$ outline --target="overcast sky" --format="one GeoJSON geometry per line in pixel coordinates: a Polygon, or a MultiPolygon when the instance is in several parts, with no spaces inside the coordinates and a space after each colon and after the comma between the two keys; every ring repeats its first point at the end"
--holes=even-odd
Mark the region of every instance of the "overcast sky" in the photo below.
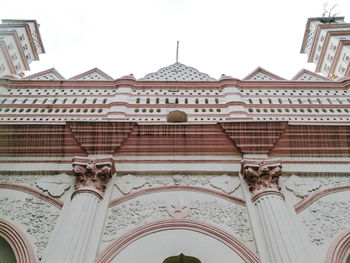
{"type": "MultiPolygon", "coordinates": [[[[40,60],[31,64],[31,72],[26,72],[26,76],[54,67],[67,79],[96,67],[115,78],[132,73],[139,79],[148,73],[156,71],[160,68],[175,63],[176,57],[176,41],[180,40],[179,62],[193,67],[218,79],[222,73],[241,79],[260,66],[271,72],[290,80],[302,67],[314,71],[314,65],[307,62],[306,55],[300,52],[306,22],[308,17],[322,16],[324,1],[316,0],[295,0],[291,1],[275,0],[248,0],[244,1],[224,0],[104,0],[95,1],[89,0],[62,0],[58,1],[42,0],[1,0],[0,5],[0,19],[35,19],[40,25],[40,30],[46,53],[40,56],[40,60]]],[[[338,4],[335,10],[350,23],[350,0],[328,1],[328,8],[338,4]]]]}

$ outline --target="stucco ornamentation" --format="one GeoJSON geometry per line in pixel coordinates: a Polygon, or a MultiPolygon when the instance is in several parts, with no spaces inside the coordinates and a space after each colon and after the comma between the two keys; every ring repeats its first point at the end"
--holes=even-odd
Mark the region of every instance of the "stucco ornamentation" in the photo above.
{"type": "Polygon", "coordinates": [[[255,160],[243,159],[242,164],[241,172],[243,176],[249,187],[249,191],[253,194],[258,194],[256,193],[262,192],[266,190],[270,190],[279,191],[280,189],[278,184],[279,178],[282,173],[282,166],[280,160],[255,160]]]}
{"type": "Polygon", "coordinates": [[[1,174],[0,177],[0,183],[13,184],[23,185],[32,187],[35,186],[36,182],[42,178],[42,175],[29,175],[5,174],[1,174]]]}
{"type": "Polygon", "coordinates": [[[76,191],[84,191],[88,190],[96,193],[102,197],[106,187],[106,183],[108,182],[112,175],[113,164],[113,160],[111,158],[105,159],[98,159],[78,157],[73,159],[73,173],[77,178],[77,182],[75,187],[76,191]]]}
{"type": "Polygon", "coordinates": [[[334,201],[318,200],[308,207],[302,214],[302,220],[304,224],[305,224],[309,231],[309,236],[312,242],[317,245],[322,245],[335,236],[343,230],[350,226],[350,218],[349,213],[350,201],[334,201]]]}
{"type": "Polygon", "coordinates": [[[39,180],[36,182],[36,186],[40,189],[44,191],[47,191],[50,195],[54,197],[58,197],[62,196],[64,192],[70,188],[72,183],[72,179],[66,174],[62,173],[57,175],[44,177],[39,180]]]}
{"type": "Polygon", "coordinates": [[[239,187],[240,183],[237,179],[236,181],[232,176],[225,175],[220,176],[214,177],[209,180],[210,185],[213,187],[223,191],[224,192],[230,194],[232,193],[239,187]]]}
{"type": "Polygon", "coordinates": [[[128,175],[117,177],[115,185],[119,189],[121,193],[125,195],[141,189],[156,187],[175,185],[190,186],[194,186],[218,190],[230,194],[235,193],[238,188],[239,188],[240,182],[238,177],[223,175],[218,176],[204,175],[200,176],[196,175],[187,175],[177,174],[170,176],[163,175],[145,176],[136,176],[129,174],[128,175]]]}
{"type": "MultiPolygon", "coordinates": [[[[108,242],[137,226],[150,222],[162,219],[167,219],[173,216],[168,212],[169,206],[164,200],[155,200],[151,201],[139,200],[131,200],[131,201],[115,206],[110,209],[104,232],[103,242],[108,242]]],[[[234,234],[239,239],[246,242],[252,242],[253,239],[246,208],[239,205],[224,202],[201,200],[194,200],[189,203],[182,210],[188,211],[187,218],[193,219],[208,223],[226,229],[234,234]]]]}
{"type": "Polygon", "coordinates": [[[146,184],[146,178],[141,176],[134,176],[130,174],[127,175],[119,177],[117,177],[115,183],[116,187],[125,195],[130,193],[133,191],[132,190],[140,188],[146,184]]]}
{"type": "Polygon", "coordinates": [[[59,210],[51,205],[38,198],[30,196],[22,200],[11,200],[7,197],[0,197],[0,205],[1,217],[11,222],[16,225],[19,225],[29,235],[34,239],[34,245],[36,252],[37,257],[39,261],[41,260],[43,251],[47,245],[50,233],[54,228],[57,219],[59,215],[59,210]]]}
{"type": "Polygon", "coordinates": [[[350,185],[350,178],[347,176],[322,176],[304,177],[296,175],[291,175],[285,182],[284,184],[287,189],[291,191],[297,196],[303,198],[307,197],[311,193],[319,189],[329,188],[339,186],[346,185],[350,185]]]}
{"type": "Polygon", "coordinates": [[[171,205],[167,207],[167,211],[170,216],[174,218],[185,218],[189,215],[190,211],[190,207],[181,203],[182,202],[179,202],[175,204],[171,204],[171,205]]]}

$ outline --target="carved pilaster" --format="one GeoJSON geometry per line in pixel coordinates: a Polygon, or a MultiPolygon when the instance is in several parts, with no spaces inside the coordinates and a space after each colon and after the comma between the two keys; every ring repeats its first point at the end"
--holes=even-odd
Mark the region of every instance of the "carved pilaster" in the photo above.
{"type": "Polygon", "coordinates": [[[282,193],[280,192],[280,188],[278,184],[279,178],[282,173],[282,166],[281,161],[276,159],[266,160],[255,160],[245,159],[240,163],[242,163],[241,170],[243,177],[247,183],[252,196],[252,200],[256,200],[257,198],[261,196],[269,193],[273,194],[277,194],[283,197],[282,193]]]}
{"type": "Polygon", "coordinates": [[[102,199],[106,188],[106,184],[109,180],[114,172],[113,159],[109,158],[99,159],[88,158],[78,157],[74,157],[73,160],[73,173],[77,178],[77,182],[75,188],[76,189],[72,196],[72,199],[78,192],[90,192],[96,195],[101,199],[102,199]]]}

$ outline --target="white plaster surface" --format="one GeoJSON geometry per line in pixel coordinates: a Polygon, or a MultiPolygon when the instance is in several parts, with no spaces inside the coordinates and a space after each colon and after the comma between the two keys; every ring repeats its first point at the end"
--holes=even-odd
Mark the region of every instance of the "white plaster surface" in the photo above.
{"type": "Polygon", "coordinates": [[[242,263],[244,262],[240,256],[231,249],[219,241],[211,237],[197,232],[185,230],[169,230],[148,235],[137,240],[129,245],[114,258],[110,263],[124,263],[139,262],[150,263],[161,262],[168,257],[178,255],[182,253],[189,256],[194,256],[204,263],[242,263]]]}

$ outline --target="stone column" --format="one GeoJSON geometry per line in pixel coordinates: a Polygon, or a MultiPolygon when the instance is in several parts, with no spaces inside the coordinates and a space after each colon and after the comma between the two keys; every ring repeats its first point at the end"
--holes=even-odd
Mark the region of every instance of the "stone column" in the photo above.
{"type": "Polygon", "coordinates": [[[96,159],[77,157],[73,159],[73,172],[77,179],[75,190],[71,197],[71,202],[67,212],[63,216],[60,226],[53,239],[43,262],[52,263],[79,263],[94,262],[94,258],[86,259],[87,249],[91,238],[91,234],[94,228],[96,213],[100,202],[103,198],[106,186],[113,173],[113,161],[111,158],[105,159],[96,159]]]}
{"type": "Polygon", "coordinates": [[[280,192],[280,188],[278,184],[279,178],[282,173],[282,165],[280,160],[254,160],[242,159],[241,173],[248,186],[255,212],[256,220],[258,229],[254,232],[256,236],[258,232],[260,236],[256,238],[259,251],[263,251],[267,258],[262,258],[262,263],[290,263],[313,262],[310,259],[302,240],[297,231],[297,222],[294,222],[292,215],[288,210],[284,200],[284,195],[280,192]]]}

